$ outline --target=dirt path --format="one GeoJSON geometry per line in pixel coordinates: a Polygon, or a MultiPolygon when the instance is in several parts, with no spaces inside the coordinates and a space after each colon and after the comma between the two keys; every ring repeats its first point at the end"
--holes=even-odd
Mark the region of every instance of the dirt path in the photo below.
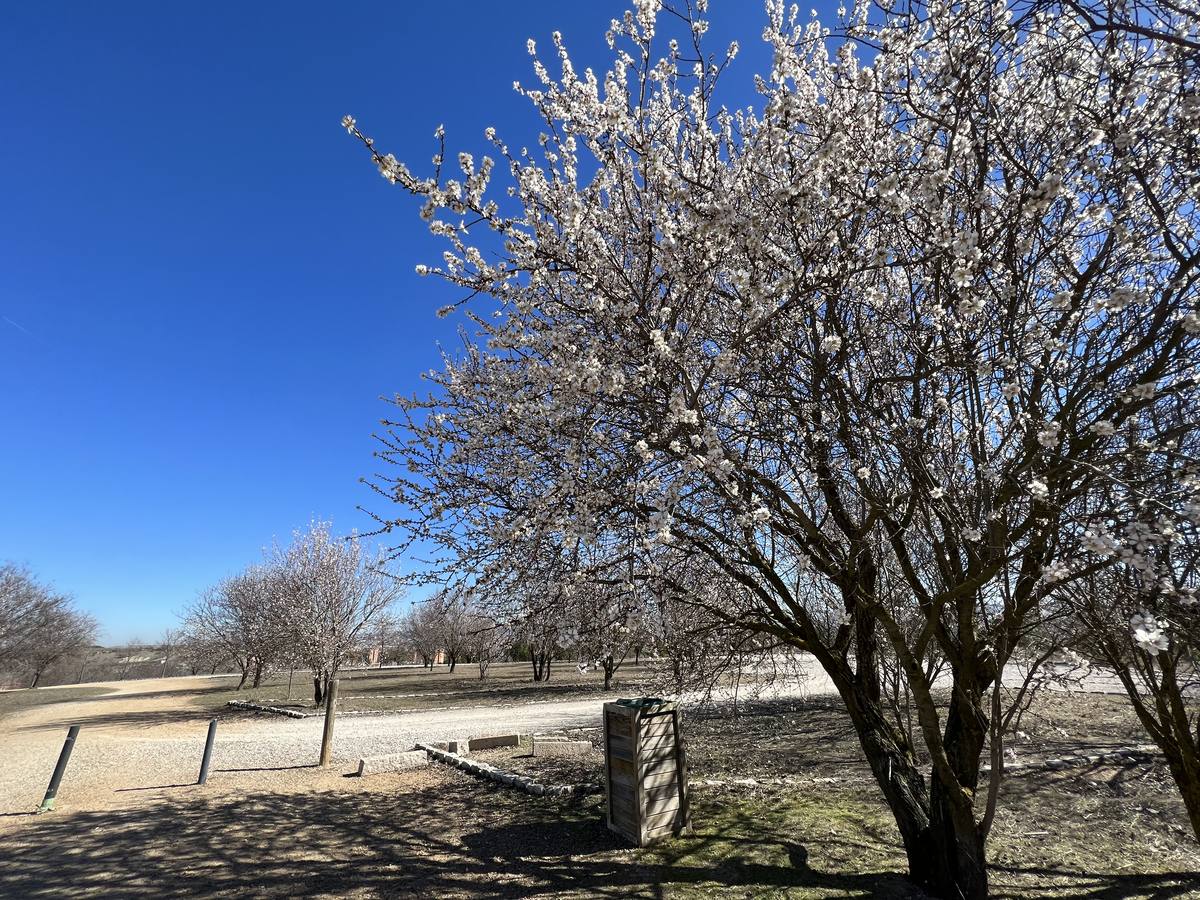
{"type": "MultiPolygon", "coordinates": [[[[196,703],[207,694],[228,691],[229,678],[187,677],[96,684],[107,693],[31,707],[0,719],[0,832],[15,825],[40,802],[69,724],[82,726],[60,793],[59,807],[72,810],[114,808],[136,799],[141,792],[175,789],[195,783],[208,721],[213,712],[196,703]]],[[[332,770],[322,773],[314,769],[323,722],[319,715],[302,720],[221,712],[210,783],[220,780],[226,787],[250,790],[302,777],[319,780],[351,771],[359,757],[408,750],[417,742],[508,732],[533,732],[599,724],[602,697],[593,695],[583,699],[482,704],[478,706],[341,716],[336,727],[332,770]]],[[[827,677],[817,669],[804,683],[771,687],[766,695],[790,697],[833,693],[827,677]]],[[[1103,692],[1108,686],[1098,681],[1095,688],[1103,692]]]]}
{"type": "MultiPolygon", "coordinates": [[[[111,684],[112,693],[29,708],[0,720],[0,831],[19,822],[16,814],[31,811],[41,800],[69,725],[82,726],[60,793],[61,809],[101,809],[122,805],[138,792],[185,786],[195,782],[210,712],[191,702],[205,691],[226,691],[227,685],[207,679],[179,678],[111,684]]],[[[417,742],[507,731],[548,730],[598,722],[600,705],[594,697],[588,699],[367,715],[346,715],[338,720],[334,744],[334,768],[339,776],[351,770],[359,757],[410,749],[417,742]]],[[[317,759],[323,720],[316,716],[300,720],[269,716],[221,715],[210,783],[218,780],[250,791],[278,780],[281,772],[301,776],[317,759]]]]}

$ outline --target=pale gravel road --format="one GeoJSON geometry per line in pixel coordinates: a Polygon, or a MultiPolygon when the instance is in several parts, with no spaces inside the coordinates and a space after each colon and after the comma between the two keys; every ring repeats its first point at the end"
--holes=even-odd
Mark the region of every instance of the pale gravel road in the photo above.
{"type": "MultiPolygon", "coordinates": [[[[195,782],[207,727],[207,714],[188,707],[185,697],[162,697],[161,691],[181,691],[196,684],[194,679],[169,679],[164,682],[113,683],[118,692],[94,698],[42,706],[0,719],[0,813],[26,811],[40,802],[69,724],[83,724],[59,794],[76,808],[105,806],[106,795],[195,782]]],[[[368,715],[346,715],[338,718],[333,748],[334,764],[346,772],[354,768],[359,757],[411,749],[417,742],[499,733],[544,731],[598,723],[602,697],[590,699],[368,715]]],[[[212,765],[213,776],[253,785],[255,772],[312,765],[318,754],[323,721],[319,715],[300,720],[266,715],[250,718],[221,719],[212,765]]]]}
{"type": "MultiPolygon", "coordinates": [[[[28,811],[39,803],[51,774],[68,725],[83,725],[59,795],[76,808],[102,808],[134,798],[139,791],[195,783],[209,714],[190,705],[187,691],[214,687],[212,678],[176,678],[170,679],[107,683],[113,693],[32,708],[0,719],[0,814],[28,811]]],[[[412,712],[341,716],[337,723],[333,752],[335,766],[344,772],[352,771],[359,757],[409,750],[417,742],[514,732],[527,733],[599,724],[602,701],[620,696],[614,692],[611,697],[430,709],[412,712]]],[[[267,715],[221,719],[213,762],[213,777],[248,789],[286,769],[313,765],[317,758],[323,721],[319,715],[300,720],[267,715]]],[[[801,684],[777,686],[769,694],[790,697],[833,693],[832,685],[818,669],[801,684]]],[[[1103,677],[1089,684],[1089,689],[1107,692],[1113,688],[1103,677]]]]}

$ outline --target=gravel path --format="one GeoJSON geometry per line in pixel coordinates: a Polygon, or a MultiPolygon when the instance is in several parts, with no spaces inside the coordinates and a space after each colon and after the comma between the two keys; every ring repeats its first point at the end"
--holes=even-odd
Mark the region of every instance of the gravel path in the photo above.
{"type": "MultiPolygon", "coordinates": [[[[113,683],[113,694],[37,707],[0,719],[0,813],[26,812],[40,803],[69,724],[80,723],[82,727],[60,791],[60,805],[77,808],[103,808],[122,799],[122,793],[191,784],[197,776],[207,725],[207,714],[188,705],[187,691],[200,687],[196,679],[168,679],[160,681],[113,683]]],[[[592,699],[367,715],[347,715],[337,721],[333,751],[335,766],[345,772],[353,770],[359,757],[411,749],[416,743],[514,731],[528,732],[599,723],[600,703],[592,699]]],[[[221,716],[210,776],[253,789],[265,775],[283,769],[311,767],[317,758],[324,720],[319,716],[298,720],[267,715],[251,716],[240,714],[221,716]]]]}
{"type": "MultiPolygon", "coordinates": [[[[196,677],[106,683],[110,693],[30,708],[0,719],[0,830],[21,820],[10,817],[37,807],[50,777],[69,724],[83,726],[59,794],[61,807],[102,809],[134,800],[138,792],[193,784],[197,776],[209,713],[192,705],[196,692],[222,688],[221,680],[196,677]]],[[[353,770],[359,757],[410,750],[416,743],[499,733],[547,731],[564,728],[599,725],[603,696],[583,699],[441,708],[399,713],[346,715],[338,719],[333,750],[334,768],[344,774],[353,770]]],[[[249,790],[315,764],[324,720],[319,716],[302,719],[221,711],[211,778],[249,790]]],[[[775,686],[760,696],[790,697],[833,693],[826,675],[815,669],[803,685],[775,686]]],[[[1105,679],[1097,679],[1088,687],[1105,693],[1112,689],[1105,679]]]]}

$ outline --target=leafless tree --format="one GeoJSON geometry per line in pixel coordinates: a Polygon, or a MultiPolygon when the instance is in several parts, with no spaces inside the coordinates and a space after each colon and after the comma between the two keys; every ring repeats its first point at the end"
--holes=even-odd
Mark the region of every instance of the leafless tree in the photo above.
{"type": "Polygon", "coordinates": [[[438,608],[428,601],[421,601],[413,604],[401,620],[400,627],[401,638],[404,646],[419,657],[425,667],[432,670],[438,651],[442,649],[442,633],[438,608]]]}
{"type": "Polygon", "coordinates": [[[95,642],[98,626],[92,617],[75,609],[67,602],[44,604],[35,612],[29,639],[23,657],[32,674],[30,687],[37,688],[42,677],[51,666],[74,655],[82,653],[95,642]]]}
{"type": "Polygon", "coordinates": [[[464,623],[466,651],[477,666],[481,680],[485,679],[492,664],[502,657],[511,640],[508,629],[500,622],[479,608],[468,605],[464,623]]]}
{"type": "Polygon", "coordinates": [[[26,651],[38,608],[49,602],[50,593],[28,570],[11,563],[0,564],[0,671],[7,670],[20,660],[26,651]]]}
{"type": "Polygon", "coordinates": [[[12,564],[2,564],[0,568],[0,671],[22,670],[31,673],[31,687],[37,687],[50,667],[73,655],[84,652],[96,639],[97,624],[93,618],[78,610],[71,598],[38,581],[28,570],[12,564]]]}
{"type": "Polygon", "coordinates": [[[284,626],[286,620],[284,586],[278,572],[269,566],[258,565],[227,578],[201,593],[185,613],[185,627],[195,647],[211,648],[219,655],[235,661],[241,674],[237,689],[241,689],[253,674],[252,686],[257,687],[265,673],[282,660],[288,649],[289,637],[284,626]]]}

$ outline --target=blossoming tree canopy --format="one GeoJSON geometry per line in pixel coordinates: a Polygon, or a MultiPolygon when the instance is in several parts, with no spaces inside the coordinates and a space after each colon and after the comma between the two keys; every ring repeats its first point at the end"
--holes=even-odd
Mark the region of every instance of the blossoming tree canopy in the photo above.
{"type": "Polygon", "coordinates": [[[431,396],[405,399],[381,454],[406,470],[374,485],[400,508],[381,523],[444,549],[444,560],[474,577],[521,546],[601,546],[632,566],[633,577],[689,597],[716,620],[812,653],[837,687],[901,831],[913,876],[941,896],[986,897],[985,820],[975,814],[980,755],[993,717],[986,698],[1055,587],[1124,558],[1154,576],[1155,554],[1130,552],[1128,534],[1154,546],[1196,519],[1197,466],[1183,452],[1196,418],[1198,120],[1195,17],[1162,7],[1156,29],[1102,28],[1073,6],[992,2],[855,4],[833,32],[774,1],[766,4],[772,67],[758,77],[756,110],[720,107],[717,84],[738,47],[709,55],[702,2],[685,12],[642,0],[609,30],[614,63],[604,75],[577,70],[555,34],[556,77],[531,42],[536,85],[521,88],[543,119],[537,150],[514,150],[488,131],[512,181],[493,198],[494,160],[462,154],[451,178],[439,149],[433,176],[421,177],[373,145],[350,116],[342,123],[367,145],[383,176],[422,199],[421,214],[448,245],[441,263],[418,267],[456,287],[455,302],[489,296],[495,307],[466,306],[478,333],[431,378],[431,396]],[[932,777],[887,711],[876,663],[882,647],[896,657],[912,691],[932,777]],[[715,604],[671,579],[670,558],[695,556],[740,588],[715,604]],[[1169,459],[1180,477],[1170,493],[1149,495],[1140,461],[1169,459]],[[943,656],[954,683],[948,708],[936,703],[924,660],[943,656]]]}

